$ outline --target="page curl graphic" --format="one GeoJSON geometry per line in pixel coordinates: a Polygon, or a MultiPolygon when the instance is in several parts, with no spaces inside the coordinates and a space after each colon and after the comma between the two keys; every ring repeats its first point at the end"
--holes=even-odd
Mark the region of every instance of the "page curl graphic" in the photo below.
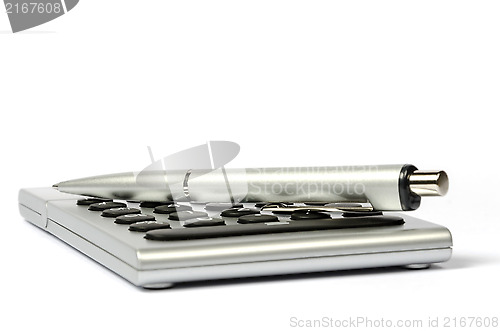
{"type": "Polygon", "coordinates": [[[75,7],[78,4],[79,0],[4,0],[5,7],[13,33],[22,31],[41,25],[65,14],[75,7]]]}

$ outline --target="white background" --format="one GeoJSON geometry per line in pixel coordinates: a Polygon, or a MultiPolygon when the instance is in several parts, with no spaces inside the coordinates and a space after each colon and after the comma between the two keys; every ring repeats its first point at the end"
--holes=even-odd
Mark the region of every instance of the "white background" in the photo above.
{"type": "Polygon", "coordinates": [[[147,330],[213,329],[228,330],[290,330],[290,318],[308,319],[365,317],[378,320],[419,319],[454,317],[500,317],[497,303],[499,288],[499,237],[498,112],[500,105],[500,3],[491,1],[178,1],[82,0],[73,10],[58,19],[22,33],[12,35],[6,14],[0,13],[0,88],[2,173],[1,308],[0,328],[4,330],[147,330]],[[17,211],[17,191],[23,187],[49,186],[58,181],[92,175],[141,169],[149,163],[148,145],[159,158],[209,140],[230,140],[241,144],[241,153],[230,165],[235,167],[412,163],[421,169],[446,169],[451,179],[450,193],[444,198],[425,199],[420,209],[411,214],[447,226],[454,234],[454,255],[450,261],[425,271],[387,270],[344,272],[243,281],[223,281],[204,286],[182,286],[166,291],[142,291],[54,238],[24,221],[17,211]]]}

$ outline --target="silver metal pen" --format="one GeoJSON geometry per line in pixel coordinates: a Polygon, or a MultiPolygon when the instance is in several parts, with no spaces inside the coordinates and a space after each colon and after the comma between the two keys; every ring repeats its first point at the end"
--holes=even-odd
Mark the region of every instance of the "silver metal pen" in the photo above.
{"type": "Polygon", "coordinates": [[[54,185],[59,191],[95,197],[147,201],[170,201],[185,200],[205,202],[268,202],[284,201],[291,202],[358,202],[369,203],[376,210],[415,210],[420,206],[421,196],[442,196],[448,191],[448,177],[444,171],[421,171],[411,164],[394,165],[307,167],[266,168],[187,170],[132,172],[91,177],[61,182],[54,185]]]}

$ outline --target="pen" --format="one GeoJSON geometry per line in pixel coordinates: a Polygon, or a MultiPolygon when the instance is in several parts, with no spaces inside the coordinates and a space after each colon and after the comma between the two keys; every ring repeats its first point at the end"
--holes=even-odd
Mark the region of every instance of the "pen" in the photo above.
{"type": "Polygon", "coordinates": [[[225,169],[154,171],[132,172],[97,176],[61,182],[52,186],[62,192],[105,198],[145,201],[182,201],[217,202],[317,202],[333,203],[338,202],[358,202],[371,204],[374,210],[388,211],[395,210],[414,210],[419,207],[422,196],[444,196],[448,189],[448,177],[444,171],[421,171],[411,164],[395,165],[343,166],[225,169]]]}

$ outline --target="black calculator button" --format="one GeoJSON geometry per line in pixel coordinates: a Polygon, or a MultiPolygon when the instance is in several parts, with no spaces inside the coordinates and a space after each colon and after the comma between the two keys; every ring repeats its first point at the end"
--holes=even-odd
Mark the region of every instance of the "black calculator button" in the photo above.
{"type": "Polygon", "coordinates": [[[198,239],[264,234],[294,232],[324,230],[334,230],[350,228],[376,227],[385,226],[393,226],[405,224],[403,218],[394,216],[371,216],[367,217],[359,217],[348,219],[342,218],[327,220],[311,220],[269,223],[245,224],[230,226],[189,228],[162,230],[153,230],[146,233],[145,238],[150,240],[167,241],[198,239]]]}
{"type": "Polygon", "coordinates": [[[204,218],[198,218],[191,220],[187,221],[184,225],[184,227],[190,228],[197,227],[218,226],[225,225],[225,221],[219,218],[214,218],[206,217],[204,218]]]}
{"type": "Polygon", "coordinates": [[[117,217],[114,223],[119,224],[133,224],[139,222],[151,221],[155,221],[155,217],[151,215],[137,214],[127,214],[129,215],[125,215],[117,217]]]}
{"type": "Polygon", "coordinates": [[[232,209],[227,209],[223,211],[222,210],[221,216],[228,217],[238,217],[251,214],[259,214],[261,210],[249,208],[230,208],[232,209]]]}
{"type": "Polygon", "coordinates": [[[163,205],[155,207],[153,211],[154,213],[163,214],[169,214],[174,212],[187,211],[191,211],[192,207],[185,205],[173,204],[169,204],[171,205],[163,205]]]}
{"type": "Polygon", "coordinates": [[[279,222],[278,217],[277,217],[273,215],[253,214],[255,215],[247,215],[239,217],[237,223],[242,224],[264,223],[273,222],[279,222]]]}
{"type": "Polygon", "coordinates": [[[326,202],[304,202],[305,205],[316,206],[324,206],[329,203],[326,202]]]}
{"type": "Polygon", "coordinates": [[[243,208],[243,204],[239,203],[233,203],[227,202],[229,203],[207,203],[205,207],[206,210],[209,211],[221,211],[226,209],[235,208],[243,208]]]}
{"type": "Polygon", "coordinates": [[[256,208],[269,207],[288,207],[294,205],[294,203],[290,202],[259,202],[254,204],[256,208]]]}
{"type": "Polygon", "coordinates": [[[77,205],[90,205],[95,203],[104,202],[112,202],[112,199],[94,198],[83,198],[85,199],[81,199],[77,200],[77,205]]]}
{"type": "Polygon", "coordinates": [[[152,221],[143,221],[145,222],[140,222],[132,224],[128,229],[130,231],[142,232],[146,232],[151,230],[164,229],[170,229],[170,225],[167,223],[163,223],[152,221]]]}
{"type": "Polygon", "coordinates": [[[208,217],[208,214],[204,212],[194,211],[180,211],[178,212],[171,213],[170,212],[169,217],[170,220],[181,221],[187,220],[195,218],[208,217]]]}
{"type": "Polygon", "coordinates": [[[261,208],[267,205],[269,203],[267,202],[258,202],[257,204],[256,202],[254,206],[257,208],[261,208]]]}
{"type": "Polygon", "coordinates": [[[143,201],[140,203],[140,207],[147,208],[154,208],[163,205],[170,205],[175,203],[172,201],[157,202],[153,201],[143,201]]]}
{"type": "Polygon", "coordinates": [[[116,217],[129,214],[137,214],[141,213],[141,209],[133,208],[122,207],[118,208],[113,208],[104,210],[101,214],[101,216],[106,217],[116,217]]]}
{"type": "Polygon", "coordinates": [[[125,203],[115,202],[98,202],[100,203],[95,203],[90,205],[88,209],[88,210],[95,211],[103,211],[107,209],[116,208],[126,207],[127,206],[125,203]]]}
{"type": "Polygon", "coordinates": [[[312,210],[308,210],[306,211],[295,211],[295,212],[291,214],[290,218],[293,220],[307,220],[326,219],[331,219],[331,217],[329,214],[322,212],[312,210]]]}
{"type": "Polygon", "coordinates": [[[382,215],[384,214],[380,211],[350,211],[348,212],[344,212],[343,211],[342,216],[347,217],[351,217],[370,216],[377,216],[382,215]]]}

